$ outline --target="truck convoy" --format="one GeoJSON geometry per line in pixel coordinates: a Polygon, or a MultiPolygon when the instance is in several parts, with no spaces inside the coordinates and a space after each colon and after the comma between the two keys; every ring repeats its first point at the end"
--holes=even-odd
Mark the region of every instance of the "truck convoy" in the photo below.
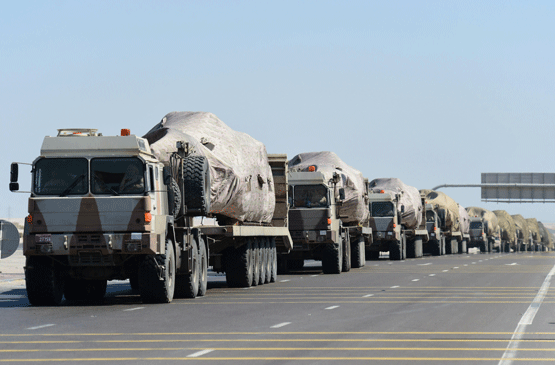
{"type": "MultiPolygon", "coordinates": [[[[225,272],[228,284],[234,286],[250,286],[275,281],[277,268],[277,251],[285,252],[293,248],[286,220],[286,206],[276,210],[285,216],[273,217],[276,201],[287,203],[274,181],[272,172],[286,176],[286,157],[274,158],[271,168],[264,146],[247,135],[233,131],[210,113],[170,113],[144,137],[137,137],[124,128],[120,136],[103,136],[94,129],[60,129],[55,137],[45,137],[39,157],[33,162],[31,192],[23,239],[23,252],[26,257],[25,278],[29,301],[34,305],[59,305],[64,297],[69,300],[97,300],[104,297],[108,280],[129,279],[133,289],[137,289],[144,303],[168,303],[175,297],[193,297],[205,295],[207,287],[207,269],[210,261],[216,271],[225,272]],[[214,226],[203,226],[194,223],[194,217],[216,217],[221,224],[214,226]],[[282,224],[272,226],[272,217],[282,224]]],[[[18,191],[18,163],[12,163],[10,190],[18,191]]]]}
{"type": "MultiPolygon", "coordinates": [[[[337,274],[364,266],[366,258],[377,259],[382,251],[388,252],[391,260],[420,257],[426,252],[437,255],[467,251],[468,247],[479,246],[483,253],[501,245],[495,213],[479,208],[467,208],[470,219],[451,198],[440,192],[416,189],[395,178],[368,180],[357,170],[347,165],[332,152],[301,153],[288,162],[285,154],[268,155],[262,143],[243,133],[234,131],[211,113],[174,112],[168,114],[142,138],[123,128],[120,136],[104,136],[95,129],[59,129],[57,136],[45,137],[38,157],[32,163],[31,189],[23,236],[23,253],[26,257],[25,276],[28,299],[32,305],[58,305],[64,300],[102,300],[109,280],[127,280],[145,303],[169,303],[176,297],[193,298],[206,295],[209,265],[216,272],[225,273],[227,284],[233,287],[247,287],[274,282],[278,271],[301,268],[305,259],[321,260],[324,274],[337,274]],[[204,218],[212,218],[212,225],[203,224],[204,218]]],[[[526,219],[514,215],[514,233],[502,223],[502,245],[522,250],[543,245],[553,249],[553,236],[534,219],[526,219]]],[[[14,251],[19,244],[19,235],[8,235],[10,227],[0,221],[2,258],[14,251]]],[[[10,191],[18,191],[19,163],[11,163],[10,191]]]]}
{"type": "Polygon", "coordinates": [[[398,178],[382,178],[372,180],[369,184],[370,227],[372,228],[372,243],[366,248],[367,256],[371,259],[378,259],[381,252],[389,252],[389,260],[403,260],[407,258],[423,257],[423,246],[429,239],[422,200],[416,188],[405,184],[398,178]]]}
{"type": "Polygon", "coordinates": [[[305,259],[321,260],[323,272],[327,274],[337,274],[347,271],[352,267],[359,268],[365,265],[365,246],[371,242],[371,230],[368,225],[368,197],[366,181],[360,172],[344,163],[335,153],[324,151],[298,154],[288,162],[289,206],[289,227],[294,249],[287,255],[280,255],[280,271],[302,268],[305,259]]]}
{"type": "Polygon", "coordinates": [[[499,253],[501,244],[499,224],[497,217],[494,213],[486,209],[477,207],[467,207],[466,209],[470,217],[470,225],[471,245],[474,247],[479,247],[482,252],[491,252],[495,249],[499,253]]]}
{"type": "Polygon", "coordinates": [[[426,189],[421,189],[420,194],[425,198],[426,204],[426,213],[429,221],[428,226],[429,231],[435,233],[429,248],[429,252],[433,255],[439,255],[461,253],[466,252],[467,247],[468,233],[464,233],[461,229],[460,219],[459,206],[453,199],[442,192],[426,189]],[[438,226],[433,225],[434,220],[437,220],[438,226]]]}

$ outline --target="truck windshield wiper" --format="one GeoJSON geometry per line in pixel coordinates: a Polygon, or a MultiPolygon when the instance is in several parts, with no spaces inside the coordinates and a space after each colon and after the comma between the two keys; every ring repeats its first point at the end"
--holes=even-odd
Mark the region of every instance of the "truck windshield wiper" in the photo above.
{"type": "Polygon", "coordinates": [[[104,181],[95,174],[96,175],[93,175],[95,180],[99,183],[102,187],[103,188],[111,192],[115,195],[119,195],[120,194],[106,184],[104,181]]]}
{"type": "Polygon", "coordinates": [[[78,185],[77,184],[87,175],[83,174],[82,174],[75,179],[72,184],[61,193],[60,196],[61,197],[65,196],[78,185]]]}

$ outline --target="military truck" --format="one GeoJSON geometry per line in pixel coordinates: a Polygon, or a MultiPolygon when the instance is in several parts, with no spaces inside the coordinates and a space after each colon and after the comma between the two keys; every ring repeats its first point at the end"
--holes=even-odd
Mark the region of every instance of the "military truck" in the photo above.
{"type": "Polygon", "coordinates": [[[445,225],[444,221],[445,219],[445,210],[435,205],[429,204],[425,204],[426,226],[429,236],[429,240],[423,247],[423,252],[435,256],[445,255],[445,237],[441,230],[445,225]]]}
{"type": "Polygon", "coordinates": [[[481,252],[487,252],[489,253],[495,250],[500,253],[501,247],[500,228],[498,219],[495,213],[486,209],[478,207],[467,207],[466,210],[471,218],[471,231],[473,225],[476,234],[475,238],[481,238],[481,241],[478,242],[481,252]],[[477,231],[480,229],[486,234],[486,239],[484,240],[482,235],[477,231]],[[481,225],[479,224],[477,219],[472,219],[473,218],[481,218],[481,225]]]}
{"type": "Polygon", "coordinates": [[[407,258],[423,257],[423,246],[429,241],[430,237],[426,228],[426,219],[423,207],[423,200],[419,195],[417,189],[404,184],[401,180],[392,178],[385,179],[374,179],[370,184],[370,190],[368,195],[370,214],[370,225],[373,237],[372,244],[366,248],[368,257],[374,260],[379,258],[381,252],[389,252],[389,260],[403,260],[407,258]]]}
{"type": "Polygon", "coordinates": [[[371,239],[371,228],[360,225],[345,225],[340,214],[340,208],[345,199],[345,190],[337,187],[341,178],[339,174],[334,174],[332,179],[328,180],[324,174],[314,168],[310,171],[290,172],[288,177],[289,191],[289,228],[293,244],[293,250],[286,256],[280,256],[280,271],[302,268],[306,259],[321,260],[324,274],[337,274],[348,271],[351,267],[358,268],[364,266],[365,262],[364,249],[366,242],[371,239]]]}
{"type": "Polygon", "coordinates": [[[469,248],[479,248],[482,253],[492,252],[491,242],[488,240],[486,224],[481,217],[470,217],[470,240],[467,246],[469,248]]]}
{"type": "MultiPolygon", "coordinates": [[[[99,300],[104,297],[108,280],[130,280],[131,287],[137,290],[145,303],[169,303],[175,296],[192,298],[206,294],[208,261],[214,262],[216,270],[225,270],[229,285],[246,286],[275,281],[277,266],[277,249],[286,251],[292,247],[288,227],[231,225],[218,227],[201,227],[194,224],[194,217],[210,217],[210,173],[205,157],[192,153],[187,142],[178,141],[167,166],[156,158],[146,139],[131,134],[128,129],[123,129],[120,136],[103,136],[94,129],[59,129],[57,137],[44,137],[40,155],[32,164],[32,182],[23,239],[23,252],[26,257],[25,278],[29,301],[34,305],[59,305],[64,297],[68,300],[99,300]]],[[[10,191],[18,191],[18,163],[12,163],[10,191]]],[[[286,158],[280,162],[285,166],[286,158]]]]}

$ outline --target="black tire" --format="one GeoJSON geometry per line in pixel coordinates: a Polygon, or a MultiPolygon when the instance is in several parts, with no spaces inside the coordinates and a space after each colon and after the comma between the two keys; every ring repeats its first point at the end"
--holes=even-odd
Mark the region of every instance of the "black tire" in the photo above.
{"type": "Polygon", "coordinates": [[[264,248],[266,257],[266,274],[264,283],[266,284],[271,282],[272,271],[273,253],[272,254],[270,239],[268,238],[264,238],[263,240],[264,244],[264,248]]]}
{"type": "Polygon", "coordinates": [[[207,159],[203,156],[192,155],[185,158],[183,162],[183,183],[186,207],[188,216],[206,216],[210,210],[211,199],[210,198],[210,173],[207,159]]]}
{"type": "Polygon", "coordinates": [[[440,256],[441,254],[441,241],[436,239],[432,240],[431,239],[429,243],[431,250],[431,255],[434,256],[440,256]]]}
{"type": "Polygon", "coordinates": [[[205,243],[203,239],[199,237],[199,242],[198,246],[199,246],[198,254],[199,262],[199,280],[198,291],[197,296],[205,296],[207,289],[208,279],[207,274],[208,276],[208,252],[205,243]]]}
{"type": "Polygon", "coordinates": [[[276,246],[275,243],[275,238],[271,238],[269,242],[270,244],[270,250],[272,258],[271,261],[271,271],[270,282],[276,282],[278,273],[277,252],[276,246]]]}
{"type": "Polygon", "coordinates": [[[389,256],[390,260],[402,260],[403,252],[403,246],[402,237],[401,240],[391,241],[390,240],[389,247],[389,256]]]}
{"type": "Polygon", "coordinates": [[[64,289],[64,295],[66,300],[73,301],[78,301],[82,300],[91,301],[102,301],[105,295],[107,286],[107,280],[91,280],[77,279],[67,278],[65,282],[64,289]]]}
{"type": "Polygon", "coordinates": [[[257,286],[259,281],[261,266],[261,251],[259,245],[259,243],[257,239],[252,238],[252,246],[251,251],[253,266],[253,271],[252,286],[257,286]]]}
{"type": "Polygon", "coordinates": [[[416,258],[417,256],[415,241],[415,239],[407,239],[406,250],[406,254],[407,258],[416,258]]]}
{"type": "Polygon", "coordinates": [[[40,257],[32,256],[26,258],[25,277],[28,300],[33,306],[56,306],[61,304],[63,298],[64,288],[64,279],[61,270],[54,261],[47,257],[40,257]]]}
{"type": "Polygon", "coordinates": [[[170,182],[168,188],[168,208],[171,215],[175,218],[177,218],[182,209],[181,210],[182,204],[182,194],[178,184],[173,177],[170,177],[170,182]]]}
{"type": "Polygon", "coordinates": [[[483,241],[481,242],[480,243],[480,252],[482,253],[486,253],[487,251],[487,247],[488,243],[483,241]]]}
{"type": "Polygon", "coordinates": [[[129,282],[132,292],[139,293],[139,284],[138,273],[133,273],[129,278],[129,282]]]}
{"type": "Polygon", "coordinates": [[[266,280],[268,261],[268,256],[264,238],[258,238],[257,241],[258,241],[259,253],[260,267],[259,272],[258,285],[262,285],[265,284],[266,280]]]}
{"type": "Polygon", "coordinates": [[[462,241],[458,242],[458,252],[459,254],[463,254],[467,252],[467,244],[466,240],[460,240],[462,241]]]}
{"type": "Polygon", "coordinates": [[[380,251],[375,251],[367,250],[366,252],[366,256],[368,256],[368,259],[371,260],[379,260],[380,255],[380,251]]]}
{"type": "Polygon", "coordinates": [[[332,243],[328,243],[325,247],[322,253],[322,266],[324,274],[340,274],[342,271],[343,256],[342,253],[342,244],[341,242],[337,244],[332,243]]]}
{"type": "Polygon", "coordinates": [[[287,259],[287,267],[288,271],[295,271],[302,270],[304,266],[304,259],[287,259]]]}
{"type": "MultiPolygon", "coordinates": [[[[175,294],[176,298],[196,298],[199,292],[200,288],[200,276],[201,266],[199,255],[199,250],[197,242],[193,239],[191,242],[192,268],[190,273],[184,274],[176,275],[175,294]]],[[[182,259],[187,259],[187,256],[182,259]]]]}
{"type": "Polygon", "coordinates": [[[248,238],[245,239],[245,243],[238,248],[231,248],[226,251],[225,256],[225,260],[226,280],[229,287],[249,287],[252,285],[254,268],[253,259],[252,240],[248,238]]]}
{"type": "Polygon", "coordinates": [[[343,256],[342,261],[343,259],[342,266],[342,271],[345,272],[349,272],[351,268],[351,249],[350,240],[347,232],[346,231],[346,236],[343,242],[343,256]]]}
{"type": "Polygon", "coordinates": [[[364,244],[364,237],[360,237],[353,242],[351,242],[351,267],[354,268],[360,268],[364,266],[365,265],[364,254],[365,249],[364,244]]]}
{"type": "Polygon", "coordinates": [[[172,301],[174,296],[176,280],[176,272],[174,248],[172,242],[166,240],[165,254],[155,255],[149,255],[141,262],[138,273],[139,283],[139,290],[141,298],[144,303],[168,303],[172,301]],[[159,268],[163,268],[162,272],[159,268]]]}

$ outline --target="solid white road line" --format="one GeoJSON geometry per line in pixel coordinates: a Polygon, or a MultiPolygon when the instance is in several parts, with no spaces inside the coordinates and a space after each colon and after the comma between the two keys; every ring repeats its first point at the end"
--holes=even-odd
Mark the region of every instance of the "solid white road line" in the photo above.
{"type": "Polygon", "coordinates": [[[513,363],[513,360],[516,355],[521,338],[525,335],[527,326],[531,325],[550,287],[551,278],[555,275],[555,265],[553,267],[546,277],[536,296],[525,313],[524,314],[519,322],[507,347],[498,365],[509,365],[513,363]]]}
{"type": "Polygon", "coordinates": [[[199,357],[203,355],[207,354],[215,350],[211,349],[206,349],[194,353],[187,356],[189,358],[194,358],[199,357]]]}
{"type": "Polygon", "coordinates": [[[291,324],[291,322],[282,322],[284,323],[280,323],[272,326],[269,328],[280,328],[285,326],[291,324]]]}
{"type": "Polygon", "coordinates": [[[55,324],[46,324],[44,325],[43,325],[27,328],[28,330],[32,330],[44,328],[48,327],[55,326],[55,324]]]}

